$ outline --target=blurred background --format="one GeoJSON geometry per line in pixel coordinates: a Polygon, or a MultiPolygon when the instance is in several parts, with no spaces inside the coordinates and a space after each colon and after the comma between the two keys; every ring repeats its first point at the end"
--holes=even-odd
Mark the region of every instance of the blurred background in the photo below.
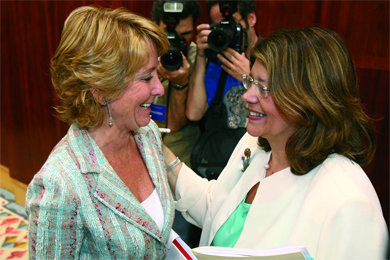
{"type": "MultiPolygon", "coordinates": [[[[50,79],[49,61],[58,44],[65,19],[74,8],[84,5],[91,5],[115,8],[122,7],[146,17],[151,18],[152,1],[1,1],[1,149],[0,160],[2,172],[0,182],[1,186],[12,191],[16,185],[23,190],[43,164],[54,145],[65,135],[68,126],[56,119],[53,107],[57,102],[50,79]]],[[[257,32],[264,38],[275,30],[289,27],[318,26],[329,28],[337,32],[346,42],[350,49],[355,63],[359,81],[361,99],[368,114],[376,120],[375,125],[378,144],[375,158],[365,170],[372,182],[379,196],[387,223],[389,225],[389,20],[389,1],[292,1],[256,1],[257,11],[257,32]]],[[[208,18],[205,1],[201,0],[202,13],[198,23],[208,23],[208,18]]],[[[24,202],[24,193],[19,200],[24,202]]]]}

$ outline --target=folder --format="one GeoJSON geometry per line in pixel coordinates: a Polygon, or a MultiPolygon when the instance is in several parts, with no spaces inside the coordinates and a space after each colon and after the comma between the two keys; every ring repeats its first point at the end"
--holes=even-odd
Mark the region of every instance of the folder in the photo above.
{"type": "Polygon", "coordinates": [[[305,246],[301,245],[283,245],[283,246],[271,248],[263,249],[244,249],[236,248],[214,247],[213,246],[199,247],[192,249],[193,253],[198,260],[239,260],[237,259],[254,260],[315,260],[310,255],[305,246]]]}

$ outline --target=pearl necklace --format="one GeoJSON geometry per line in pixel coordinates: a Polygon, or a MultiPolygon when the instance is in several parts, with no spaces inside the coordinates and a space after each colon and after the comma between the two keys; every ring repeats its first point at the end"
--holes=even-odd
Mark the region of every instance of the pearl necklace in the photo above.
{"type": "Polygon", "coordinates": [[[271,167],[270,166],[268,163],[264,165],[264,169],[267,170],[271,167]]]}

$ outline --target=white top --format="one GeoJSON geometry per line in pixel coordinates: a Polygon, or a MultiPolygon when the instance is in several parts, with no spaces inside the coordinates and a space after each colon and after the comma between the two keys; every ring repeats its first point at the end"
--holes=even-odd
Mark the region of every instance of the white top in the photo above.
{"type": "Polygon", "coordinates": [[[162,205],[156,189],[154,189],[150,196],[141,203],[141,204],[144,208],[146,211],[152,218],[156,223],[160,231],[162,230],[164,223],[164,214],[162,205]]]}
{"type": "Polygon", "coordinates": [[[269,160],[270,153],[259,149],[256,137],[245,134],[236,147],[231,156],[227,165],[217,180],[208,181],[195,174],[191,169],[184,165],[181,169],[176,186],[176,209],[182,212],[184,217],[192,223],[202,228],[200,246],[210,245],[216,233],[246,195],[253,185],[260,181],[259,187],[249,212],[242,232],[235,246],[236,248],[257,249],[269,248],[288,244],[297,245],[304,244],[312,257],[317,260],[359,259],[366,260],[383,259],[387,247],[388,235],[386,225],[377,195],[370,181],[360,166],[343,156],[336,154],[329,155],[326,160],[308,173],[302,176],[291,174],[290,167],[265,178],[265,171],[264,166],[269,160]],[[245,148],[250,148],[252,153],[249,166],[245,172],[241,171],[243,164],[242,158],[245,148]]]}

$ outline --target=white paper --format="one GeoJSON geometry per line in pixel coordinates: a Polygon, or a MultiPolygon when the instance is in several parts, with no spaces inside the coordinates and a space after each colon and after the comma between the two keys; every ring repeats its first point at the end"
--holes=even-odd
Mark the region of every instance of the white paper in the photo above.
{"type": "Polygon", "coordinates": [[[180,237],[174,230],[171,230],[170,236],[168,241],[167,244],[167,250],[165,259],[168,260],[198,260],[192,252],[191,249],[180,237]],[[189,256],[190,258],[185,257],[175,245],[173,242],[175,241],[176,240],[189,256]]]}

